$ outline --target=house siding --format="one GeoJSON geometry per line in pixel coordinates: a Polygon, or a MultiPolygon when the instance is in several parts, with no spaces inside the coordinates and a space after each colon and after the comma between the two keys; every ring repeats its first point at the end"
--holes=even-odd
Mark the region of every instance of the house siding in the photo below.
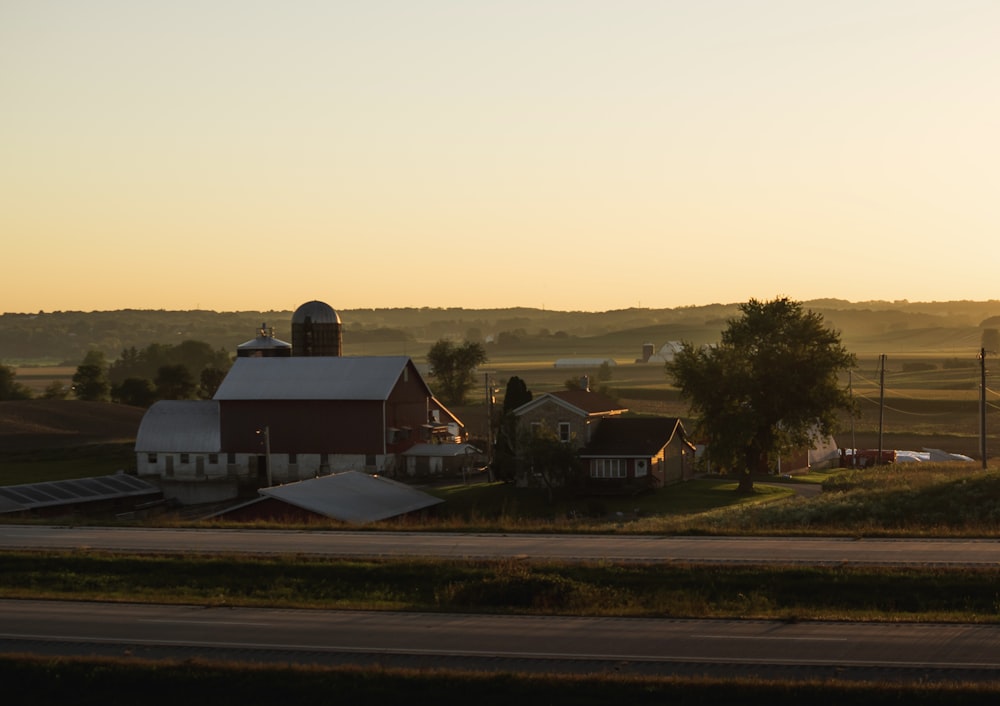
{"type": "Polygon", "coordinates": [[[591,418],[579,415],[552,401],[548,401],[531,410],[524,412],[519,418],[519,424],[522,429],[530,429],[533,424],[538,424],[547,431],[558,437],[560,423],[564,422],[569,423],[570,433],[570,446],[576,451],[588,444],[600,421],[598,417],[591,418]]]}

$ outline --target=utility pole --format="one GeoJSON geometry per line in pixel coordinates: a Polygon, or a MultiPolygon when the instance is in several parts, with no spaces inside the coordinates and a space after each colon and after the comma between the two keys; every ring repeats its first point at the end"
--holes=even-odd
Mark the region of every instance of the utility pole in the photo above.
{"type": "Polygon", "coordinates": [[[982,469],[986,470],[988,465],[987,460],[986,411],[987,413],[987,401],[986,394],[987,390],[986,381],[986,369],[985,365],[986,355],[985,347],[982,346],[979,357],[981,366],[980,407],[980,447],[982,463],[982,469]]]}
{"type": "Polygon", "coordinates": [[[884,397],[885,393],[884,384],[886,355],[881,353],[880,360],[880,378],[879,382],[880,386],[879,421],[878,446],[878,453],[876,465],[881,465],[883,457],[883,438],[884,416],[884,397]]]}
{"type": "Polygon", "coordinates": [[[487,464],[492,464],[493,442],[493,410],[495,402],[493,387],[490,377],[490,372],[484,373],[485,383],[487,421],[487,445],[486,454],[487,464]]]}
{"type": "Polygon", "coordinates": [[[269,426],[265,425],[262,430],[257,430],[256,434],[263,436],[265,448],[265,456],[267,487],[272,487],[272,481],[271,456],[269,426]]]}
{"type": "Polygon", "coordinates": [[[855,416],[853,406],[854,401],[853,392],[853,373],[852,369],[849,373],[849,394],[852,402],[851,417],[852,456],[851,467],[856,469],[857,465],[857,448],[855,434],[855,416]]]}

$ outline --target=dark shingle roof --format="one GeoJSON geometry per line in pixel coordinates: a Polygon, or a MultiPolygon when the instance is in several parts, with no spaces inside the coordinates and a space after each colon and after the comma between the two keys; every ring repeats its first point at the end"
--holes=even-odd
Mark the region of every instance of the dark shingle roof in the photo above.
{"type": "Polygon", "coordinates": [[[683,427],[679,419],[662,417],[612,417],[603,420],[595,432],[590,444],[581,451],[581,456],[636,456],[640,457],[653,456],[669,443],[675,434],[679,433],[681,439],[685,440],[683,427]]]}
{"type": "Polygon", "coordinates": [[[605,395],[587,390],[580,389],[578,390],[568,390],[556,391],[549,394],[562,400],[590,414],[620,411],[626,409],[615,400],[605,395]]]}
{"type": "Polygon", "coordinates": [[[606,417],[626,413],[628,409],[615,400],[605,395],[584,389],[569,389],[542,394],[514,409],[513,413],[519,416],[543,406],[553,404],[563,407],[572,413],[587,417],[606,417]]]}

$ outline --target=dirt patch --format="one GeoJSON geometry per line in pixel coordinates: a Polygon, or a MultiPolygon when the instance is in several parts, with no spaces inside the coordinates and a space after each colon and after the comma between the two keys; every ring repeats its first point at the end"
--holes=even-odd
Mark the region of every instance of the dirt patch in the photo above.
{"type": "Polygon", "coordinates": [[[110,403],[70,400],[0,401],[0,453],[28,451],[53,448],[66,448],[93,444],[134,440],[145,409],[110,403]]]}

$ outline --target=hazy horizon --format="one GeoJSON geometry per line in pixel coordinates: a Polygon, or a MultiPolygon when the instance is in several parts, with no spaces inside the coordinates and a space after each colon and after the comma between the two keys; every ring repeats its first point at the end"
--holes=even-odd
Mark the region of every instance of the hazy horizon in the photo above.
{"type": "MultiPolygon", "coordinates": [[[[28,311],[14,311],[0,312],[0,315],[28,316],[57,313],[97,313],[123,311],[167,311],[171,312],[200,311],[223,314],[236,313],[292,313],[303,303],[317,299],[328,304],[337,311],[366,311],[412,309],[428,310],[501,311],[521,309],[559,313],[591,313],[596,314],[630,310],[645,311],[693,309],[712,307],[734,307],[746,301],[720,302],[657,307],[625,307],[614,309],[562,309],[512,305],[508,306],[473,307],[427,305],[423,306],[382,306],[340,307],[333,301],[319,297],[313,297],[285,308],[247,309],[230,309],[196,308],[176,309],[164,307],[121,307],[114,309],[59,309],[28,311]]],[[[835,297],[823,297],[809,300],[796,300],[808,306],[816,303],[843,304],[856,307],[872,304],[882,304],[892,306],[909,306],[959,304],[996,304],[1000,309],[1000,299],[968,300],[915,300],[905,299],[883,300],[851,300],[835,297]]],[[[776,295],[757,299],[768,300],[785,295],[776,295]]]]}
{"type": "Polygon", "coordinates": [[[503,3],[302,0],[293,4],[206,0],[151,4],[110,1],[3,0],[0,4],[0,220],[6,267],[0,282],[0,312],[147,310],[286,311],[317,297],[339,309],[438,308],[598,311],[675,308],[785,296],[801,301],[833,298],[852,301],[988,301],[1000,295],[988,268],[1000,261],[1000,94],[992,88],[1000,71],[1000,4],[991,0],[845,0],[841,2],[626,0],[513,0],[503,3]]]}

